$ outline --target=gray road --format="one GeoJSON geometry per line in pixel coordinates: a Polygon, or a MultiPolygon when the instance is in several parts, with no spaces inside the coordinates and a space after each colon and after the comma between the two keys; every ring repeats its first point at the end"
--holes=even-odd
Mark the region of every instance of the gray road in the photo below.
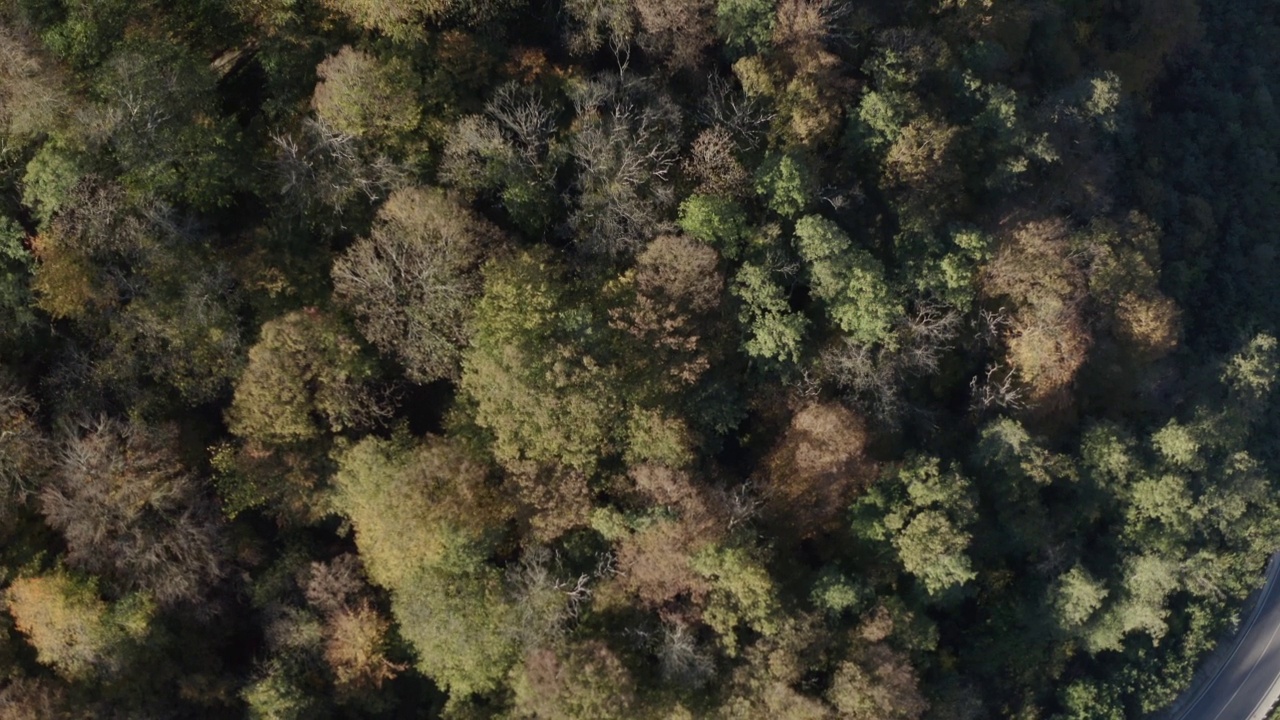
{"type": "Polygon", "coordinates": [[[1232,651],[1216,673],[1192,690],[1195,698],[1179,713],[1174,715],[1175,720],[1265,720],[1267,713],[1280,695],[1280,587],[1280,553],[1276,553],[1268,567],[1266,584],[1250,617],[1244,621],[1235,639],[1232,651]]]}

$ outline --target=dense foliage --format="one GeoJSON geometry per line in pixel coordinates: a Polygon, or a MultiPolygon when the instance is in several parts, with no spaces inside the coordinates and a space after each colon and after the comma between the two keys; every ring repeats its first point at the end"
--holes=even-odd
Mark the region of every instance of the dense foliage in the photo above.
{"type": "Polygon", "coordinates": [[[1171,703],[1235,617],[1280,541],[1279,375],[1280,172],[1280,9],[1257,0],[0,0],[0,718],[851,718],[857,720],[1108,720],[1143,716],[1171,703]]]}

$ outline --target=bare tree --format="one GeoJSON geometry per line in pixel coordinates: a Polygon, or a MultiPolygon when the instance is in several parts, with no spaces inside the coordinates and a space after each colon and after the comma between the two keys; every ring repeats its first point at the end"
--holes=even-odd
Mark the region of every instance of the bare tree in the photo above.
{"type": "Polygon", "coordinates": [[[299,129],[291,133],[278,131],[270,134],[276,153],[270,167],[278,192],[299,216],[307,217],[320,207],[337,211],[359,195],[371,202],[387,196],[392,189],[405,185],[408,176],[404,169],[384,155],[370,153],[356,137],[341,132],[319,119],[308,118],[303,121],[299,129]]]}
{"type": "Polygon", "coordinates": [[[684,173],[699,181],[699,191],[707,194],[733,196],[743,193],[749,185],[750,176],[736,155],[738,148],[731,131],[724,125],[716,125],[701,132],[695,139],[683,164],[684,173]]]}
{"type": "Polygon", "coordinates": [[[764,104],[754,97],[746,94],[735,82],[717,74],[708,77],[706,94],[699,108],[697,120],[711,126],[721,126],[729,130],[739,143],[746,147],[755,147],[764,137],[775,116],[764,104]]]}
{"type": "Polygon", "coordinates": [[[34,419],[36,408],[34,400],[23,390],[4,376],[0,374],[0,519],[12,508],[25,503],[47,470],[50,459],[50,450],[47,440],[36,425],[34,419]]]}
{"type": "Polygon", "coordinates": [[[535,546],[526,551],[519,562],[507,572],[507,582],[521,620],[512,626],[522,647],[534,647],[550,643],[560,638],[569,626],[577,619],[585,604],[589,602],[593,593],[591,586],[593,575],[566,573],[558,555],[542,546],[535,546]]]}
{"type": "Polygon", "coordinates": [[[990,409],[1004,409],[1017,410],[1026,406],[1025,398],[1026,390],[1016,379],[1016,371],[999,363],[994,363],[987,368],[985,375],[973,377],[970,382],[971,400],[971,409],[978,411],[990,409]]]}
{"type": "Polygon", "coordinates": [[[661,230],[660,210],[670,206],[675,199],[668,175],[678,160],[677,136],[680,112],[669,99],[654,93],[647,82],[600,76],[577,87],[574,98],[580,129],[570,138],[569,151],[576,164],[577,205],[568,223],[581,248],[590,254],[611,255],[632,251],[661,230]]]}
{"type": "Polygon", "coordinates": [[[870,345],[843,338],[821,352],[819,364],[821,374],[857,398],[872,415],[892,420],[899,418],[906,408],[901,392],[902,385],[910,378],[936,373],[942,356],[951,349],[963,326],[963,317],[953,308],[924,301],[916,307],[915,312],[904,316],[892,331],[896,342],[884,345],[870,345]]]}
{"type": "Polygon", "coordinates": [[[555,114],[537,89],[526,89],[514,83],[507,83],[499,88],[485,105],[486,112],[512,140],[517,149],[530,163],[544,155],[550,138],[555,129],[555,114]]]}
{"type": "Polygon", "coordinates": [[[70,429],[60,448],[53,480],[40,494],[40,506],[50,525],[62,533],[68,544],[67,559],[72,566],[107,577],[121,590],[148,589],[162,604],[199,600],[207,589],[225,574],[222,531],[217,513],[196,477],[180,463],[174,449],[175,433],[168,429],[155,430],[103,417],[70,429]]]}
{"type": "Polygon", "coordinates": [[[657,651],[661,676],[667,682],[693,688],[699,688],[705,685],[714,675],[714,662],[711,654],[706,647],[700,646],[693,630],[685,622],[675,621],[663,624],[658,642],[657,651]]]}
{"type": "Polygon", "coordinates": [[[396,191],[380,209],[369,237],[357,241],[332,267],[336,298],[356,314],[360,331],[382,351],[396,356],[404,365],[409,378],[417,382],[456,377],[461,350],[467,345],[470,308],[480,291],[479,264],[487,249],[498,241],[498,231],[467,208],[435,190],[408,188],[396,191]]]}
{"type": "Polygon", "coordinates": [[[939,362],[943,354],[952,349],[952,342],[958,335],[963,323],[962,315],[953,308],[935,303],[923,303],[916,308],[915,313],[907,316],[901,324],[899,333],[902,340],[901,356],[903,365],[910,372],[920,375],[930,375],[937,372],[939,362]]]}

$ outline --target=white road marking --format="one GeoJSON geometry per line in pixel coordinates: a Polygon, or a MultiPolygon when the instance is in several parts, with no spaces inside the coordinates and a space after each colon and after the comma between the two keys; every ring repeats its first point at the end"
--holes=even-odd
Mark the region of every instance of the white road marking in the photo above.
{"type": "MultiPolygon", "coordinates": [[[[1178,716],[1177,720],[1186,720],[1191,713],[1205,696],[1216,684],[1221,675],[1230,665],[1235,656],[1239,651],[1248,635],[1265,609],[1266,602],[1275,588],[1277,571],[1280,570],[1280,562],[1276,562],[1280,553],[1276,553],[1272,558],[1266,574],[1267,582],[1266,587],[1256,606],[1255,610],[1246,625],[1238,632],[1236,641],[1231,652],[1213,677],[1203,685],[1201,690],[1183,712],[1178,716]]],[[[1254,672],[1251,668],[1250,675],[1254,672]]],[[[1232,698],[1236,697],[1233,692],[1232,698]]],[[[1272,637],[1274,641],[1275,632],[1272,637]]]]}

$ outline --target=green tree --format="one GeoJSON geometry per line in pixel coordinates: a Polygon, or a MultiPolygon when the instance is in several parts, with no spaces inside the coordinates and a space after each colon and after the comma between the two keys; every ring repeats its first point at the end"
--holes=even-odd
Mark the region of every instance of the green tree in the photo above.
{"type": "Polygon", "coordinates": [[[1222,377],[1230,390],[1232,403],[1247,420],[1259,417],[1276,384],[1280,362],[1280,343],[1272,336],[1264,333],[1256,336],[1238,353],[1229,359],[1222,377]]]}
{"type": "Polygon", "coordinates": [[[1089,572],[1080,565],[1076,565],[1059,577],[1052,590],[1052,604],[1059,625],[1068,632],[1075,632],[1084,627],[1102,605],[1109,592],[1103,584],[1092,577],[1089,572]]]}
{"type": "Polygon", "coordinates": [[[873,487],[869,494],[855,502],[855,531],[867,538],[886,541],[893,547],[904,570],[917,578],[928,595],[939,600],[952,594],[977,576],[968,552],[972,537],[967,528],[976,518],[970,482],[954,469],[944,470],[939,459],[915,455],[907,459],[899,470],[873,487]]]}
{"type": "Polygon", "coordinates": [[[483,562],[496,547],[506,510],[487,481],[487,469],[459,448],[439,438],[415,443],[401,437],[391,441],[368,438],[339,453],[333,504],[353,521],[363,560],[373,581],[389,588],[402,587],[420,566],[468,568],[483,562]]]}
{"type": "Polygon", "coordinates": [[[794,217],[811,205],[817,191],[812,171],[801,157],[791,154],[775,154],[767,157],[756,173],[755,182],[756,191],[765,201],[770,210],[784,217],[794,217]]]}
{"type": "Polygon", "coordinates": [[[569,22],[566,31],[566,45],[576,54],[586,55],[605,47],[616,48],[620,50],[628,48],[635,35],[637,21],[633,0],[566,0],[565,9],[569,22]]]}
{"type": "Polygon", "coordinates": [[[538,236],[544,233],[556,209],[555,176],[559,163],[554,134],[556,127],[554,106],[539,93],[511,83],[499,88],[486,104],[484,114],[467,116],[460,120],[447,137],[440,169],[440,177],[454,187],[469,194],[496,192],[508,214],[528,236],[538,236]]]}
{"type": "Polygon", "coordinates": [[[747,239],[749,228],[745,213],[737,201],[719,196],[694,194],[681,203],[679,210],[679,223],[682,230],[690,236],[719,249],[725,257],[736,259],[741,255],[743,242],[747,239]]]}
{"type": "Polygon", "coordinates": [[[728,46],[740,52],[766,45],[772,35],[774,19],[774,7],[776,3],[772,0],[719,0],[716,4],[717,27],[718,33],[728,46]]]}
{"type": "Polygon", "coordinates": [[[808,215],[797,221],[795,227],[796,246],[801,256],[809,265],[809,273],[814,296],[826,303],[832,320],[856,342],[869,344],[889,341],[894,325],[906,313],[888,283],[881,263],[863,249],[854,247],[851,240],[835,223],[820,216],[808,215]]]}
{"type": "Polygon", "coordinates": [[[334,506],[350,518],[358,546],[373,581],[391,591],[392,607],[402,635],[417,651],[417,667],[459,697],[495,689],[518,654],[515,606],[505,594],[501,575],[487,560],[499,541],[507,511],[487,482],[486,469],[460,449],[438,439],[415,444],[404,439],[388,441],[369,438],[340,453],[334,506]]]}
{"type": "Polygon", "coordinates": [[[60,569],[42,575],[18,578],[4,593],[5,604],[17,627],[36,651],[38,660],[71,680],[110,676],[121,669],[149,633],[154,609],[142,595],[130,595],[110,604],[99,598],[96,582],[60,569]]]}
{"type": "Polygon", "coordinates": [[[241,141],[233,120],[223,117],[217,102],[214,73],[183,48],[155,43],[128,48],[112,56],[98,74],[97,92],[101,99],[101,137],[105,138],[112,158],[120,165],[122,183],[135,194],[145,197],[154,196],[204,209],[225,206],[240,183],[241,141]]]}
{"type": "Polygon", "coordinates": [[[408,63],[398,58],[383,60],[363,51],[345,46],[317,66],[316,73],[319,78],[312,100],[318,118],[339,132],[376,142],[393,140],[417,127],[421,119],[422,109],[417,96],[420,83],[408,63]]]}
{"type": "Polygon", "coordinates": [[[761,560],[746,549],[735,547],[716,547],[705,550],[692,558],[691,567],[710,581],[710,596],[703,614],[703,621],[717,633],[726,653],[732,656],[737,654],[740,646],[738,627],[744,627],[759,635],[767,636],[777,632],[781,611],[777,588],[761,560]]]}
{"type": "Polygon", "coordinates": [[[1158,643],[1168,630],[1167,620],[1169,613],[1166,601],[1179,585],[1178,563],[1153,553],[1131,555],[1123,561],[1121,589],[1116,595],[1115,599],[1085,630],[1084,641],[1087,648],[1095,653],[1105,650],[1121,650],[1125,636],[1135,632],[1141,632],[1149,636],[1153,643],[1158,643]]]}
{"type": "Polygon", "coordinates": [[[234,398],[227,412],[228,427],[238,436],[270,443],[286,443],[308,440],[330,430],[340,431],[366,422],[382,411],[365,384],[373,375],[373,367],[356,343],[348,337],[334,320],[314,309],[293,312],[265,323],[258,341],[249,351],[248,364],[236,385],[234,398]]]}
{"type": "Polygon", "coordinates": [[[618,657],[607,645],[597,640],[570,643],[564,648],[537,648],[526,653],[523,662],[513,670],[511,684],[514,693],[517,712],[533,717],[562,720],[620,719],[634,717],[639,701],[633,678],[618,657]]]}
{"type": "Polygon", "coordinates": [[[785,290],[777,282],[768,268],[752,263],[745,263],[736,274],[731,290],[742,302],[739,319],[749,335],[742,347],[748,355],[781,363],[798,362],[803,349],[802,344],[808,321],[803,315],[792,310],[785,290]]]}
{"type": "Polygon", "coordinates": [[[483,294],[475,308],[475,332],[463,363],[461,390],[475,406],[475,422],[493,434],[493,453],[500,463],[515,468],[526,462],[554,462],[589,473],[614,447],[621,404],[615,372],[592,355],[593,320],[585,309],[573,306],[552,258],[546,253],[522,252],[510,258],[492,261],[485,268],[483,294]]]}
{"type": "Polygon", "coordinates": [[[36,319],[30,287],[33,259],[22,243],[23,234],[20,228],[8,218],[0,216],[0,347],[17,349],[35,325],[36,319]]]}

